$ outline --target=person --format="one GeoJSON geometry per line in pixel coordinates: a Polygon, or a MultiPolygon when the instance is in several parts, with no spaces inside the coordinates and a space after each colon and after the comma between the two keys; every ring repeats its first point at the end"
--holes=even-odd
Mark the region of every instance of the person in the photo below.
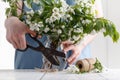
{"type": "MultiPolygon", "coordinates": [[[[16,17],[15,16],[11,16],[5,20],[6,34],[6,38],[13,46],[16,49],[15,54],[15,63],[14,61],[15,65],[15,69],[27,69],[42,68],[43,63],[43,59],[44,57],[40,53],[42,52],[38,52],[33,50],[29,48],[24,52],[22,51],[17,50],[20,49],[22,50],[26,48],[26,44],[28,43],[33,46],[39,45],[36,42],[31,39],[29,35],[26,34],[30,34],[35,37],[36,33],[30,30],[29,29],[27,26],[16,17]]],[[[70,41],[66,41],[62,42],[63,46],[63,51],[66,52],[67,58],[67,63],[69,64],[73,64],[79,59],[87,58],[91,57],[90,48],[89,43],[94,39],[96,35],[91,35],[87,36],[83,43],[79,45],[75,45],[71,44],[71,42],[70,41]]],[[[97,16],[97,17],[101,17],[103,16],[102,11],[101,4],[100,0],[96,0],[95,5],[96,8],[98,13],[97,16]]],[[[40,38],[37,39],[40,40],[45,46],[47,42],[48,41],[47,36],[44,35],[40,38]]],[[[66,1],[69,5],[73,5],[74,4],[74,0],[66,0],[66,1]]],[[[22,6],[22,2],[21,0],[20,3],[21,5],[18,6],[21,8],[23,6],[24,10],[28,10],[25,5],[23,5],[22,6]]],[[[60,66],[56,68],[66,68],[65,65],[61,62],[60,66]]],[[[22,11],[18,10],[18,14],[22,13],[20,12],[22,11]]],[[[33,5],[34,8],[37,8],[35,7],[37,6],[33,5]]]]}

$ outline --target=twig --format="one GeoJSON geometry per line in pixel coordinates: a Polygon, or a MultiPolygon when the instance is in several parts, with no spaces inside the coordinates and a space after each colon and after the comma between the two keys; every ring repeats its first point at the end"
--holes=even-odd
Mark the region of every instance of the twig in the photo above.
{"type": "Polygon", "coordinates": [[[45,75],[47,74],[47,69],[46,72],[41,76],[40,80],[42,80],[45,75]]]}

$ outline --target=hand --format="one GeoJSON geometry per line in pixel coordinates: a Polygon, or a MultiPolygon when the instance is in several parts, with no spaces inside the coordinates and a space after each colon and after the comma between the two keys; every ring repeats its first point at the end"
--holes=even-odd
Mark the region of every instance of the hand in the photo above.
{"type": "Polygon", "coordinates": [[[9,42],[13,45],[15,49],[21,49],[22,50],[26,48],[26,43],[25,34],[28,33],[33,34],[31,35],[36,35],[36,33],[28,29],[28,27],[16,17],[12,17],[8,18],[5,22],[6,31],[7,33],[6,32],[6,37],[8,41],[9,42]]]}
{"type": "Polygon", "coordinates": [[[70,41],[64,41],[63,43],[62,41],[63,49],[64,52],[69,52],[67,51],[72,50],[72,54],[67,60],[69,64],[72,64],[80,54],[84,47],[84,45],[75,45],[70,41]]]}

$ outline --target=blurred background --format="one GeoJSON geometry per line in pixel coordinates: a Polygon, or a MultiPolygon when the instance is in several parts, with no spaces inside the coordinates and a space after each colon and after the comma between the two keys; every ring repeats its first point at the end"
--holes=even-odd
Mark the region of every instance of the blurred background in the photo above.
{"type": "MultiPolygon", "coordinates": [[[[97,57],[101,62],[104,65],[108,68],[120,68],[120,62],[119,64],[120,58],[120,41],[119,39],[118,43],[113,43],[111,39],[108,37],[104,38],[102,34],[100,32],[98,35],[91,44],[91,50],[92,56],[93,58],[97,57]]],[[[6,33],[4,25],[5,15],[5,8],[8,7],[8,4],[4,3],[0,1],[0,69],[14,69],[14,51],[15,51],[11,44],[9,44],[6,40],[6,33]]],[[[115,23],[117,27],[117,29],[120,33],[120,9],[119,11],[120,3],[119,5],[120,1],[120,0],[102,0],[102,5],[103,9],[104,17],[109,19],[115,23]]]]}

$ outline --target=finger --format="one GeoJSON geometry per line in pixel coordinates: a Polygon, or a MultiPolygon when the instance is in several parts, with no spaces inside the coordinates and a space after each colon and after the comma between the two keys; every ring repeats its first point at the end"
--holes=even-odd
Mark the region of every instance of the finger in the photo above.
{"type": "Polygon", "coordinates": [[[10,42],[16,50],[17,48],[18,50],[18,48],[15,42],[10,42]]]}
{"type": "Polygon", "coordinates": [[[19,41],[18,36],[17,37],[13,37],[12,39],[12,43],[13,43],[15,47],[16,45],[16,49],[20,49],[20,45],[19,41]]]}
{"type": "Polygon", "coordinates": [[[76,59],[76,57],[74,58],[69,62],[68,63],[68,64],[72,64],[76,59]]]}
{"type": "Polygon", "coordinates": [[[8,33],[6,33],[6,40],[11,44],[12,44],[15,49],[17,49],[18,48],[16,44],[16,41],[15,43],[12,37],[13,36],[8,35],[8,33]]]}
{"type": "Polygon", "coordinates": [[[77,54],[74,52],[73,52],[71,56],[66,60],[69,62],[70,62],[75,58],[77,54]]]}
{"type": "Polygon", "coordinates": [[[43,36],[39,35],[38,36],[37,38],[41,38],[43,36]]]}
{"type": "Polygon", "coordinates": [[[63,41],[62,44],[67,44],[65,43],[72,44],[74,43],[71,41],[63,41]]]}
{"type": "Polygon", "coordinates": [[[77,53],[73,53],[67,60],[69,64],[71,64],[75,61],[79,54],[77,53]]]}
{"type": "Polygon", "coordinates": [[[77,55],[68,63],[70,64],[74,63],[76,60],[79,54],[75,54],[77,55]]]}
{"type": "Polygon", "coordinates": [[[71,41],[65,41],[61,43],[64,48],[69,46],[73,44],[71,41]]]}
{"type": "Polygon", "coordinates": [[[31,31],[31,30],[27,28],[27,33],[31,34],[32,37],[35,37],[37,35],[37,38],[41,38],[43,36],[35,34],[37,33],[33,31],[31,31]]]}
{"type": "Polygon", "coordinates": [[[63,44],[63,46],[62,44],[63,48],[69,47],[71,44],[63,44]]]}
{"type": "Polygon", "coordinates": [[[16,42],[12,39],[8,39],[8,41],[12,44],[15,49],[17,49],[18,48],[16,42]]]}
{"type": "Polygon", "coordinates": [[[23,50],[26,48],[26,42],[25,35],[24,35],[20,37],[19,40],[20,45],[20,49],[23,50]]]}
{"type": "Polygon", "coordinates": [[[27,33],[31,34],[33,37],[36,36],[36,32],[33,31],[28,28],[27,29],[27,33]]]}

